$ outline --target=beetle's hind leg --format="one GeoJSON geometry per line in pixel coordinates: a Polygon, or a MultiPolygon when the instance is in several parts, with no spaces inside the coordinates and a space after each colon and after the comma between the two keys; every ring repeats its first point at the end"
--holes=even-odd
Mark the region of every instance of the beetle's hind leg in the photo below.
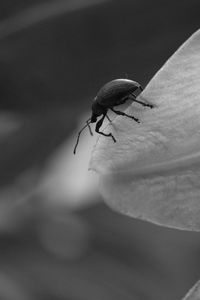
{"type": "Polygon", "coordinates": [[[108,122],[112,122],[112,121],[108,116],[106,113],[106,118],[110,121],[108,122]]]}
{"type": "Polygon", "coordinates": [[[103,123],[104,119],[106,116],[106,114],[104,115],[103,116],[96,124],[95,131],[100,134],[104,136],[110,137],[109,136],[113,139],[114,142],[116,142],[116,140],[112,134],[112,133],[107,134],[103,132],[99,131],[99,130],[103,123]]]}
{"type": "Polygon", "coordinates": [[[140,84],[139,88],[142,92],[144,90],[142,86],[140,84]]]}
{"type": "Polygon", "coordinates": [[[131,94],[132,97],[133,95],[134,99],[132,98],[128,98],[130,99],[134,102],[141,104],[143,106],[152,108],[155,107],[151,104],[147,103],[137,100],[136,99],[136,95],[132,93],[131,94]]]}
{"type": "Polygon", "coordinates": [[[139,119],[138,119],[131,115],[129,115],[124,112],[119,111],[112,108],[110,108],[112,111],[118,115],[120,115],[125,116],[134,120],[138,123],[140,123],[139,119]]]}

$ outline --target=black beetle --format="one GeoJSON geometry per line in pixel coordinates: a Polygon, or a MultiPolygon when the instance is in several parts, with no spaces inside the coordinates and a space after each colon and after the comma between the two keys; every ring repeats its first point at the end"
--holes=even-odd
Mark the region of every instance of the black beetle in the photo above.
{"type": "Polygon", "coordinates": [[[113,107],[120,105],[124,103],[129,99],[142,105],[148,107],[153,108],[153,105],[142,102],[136,99],[136,94],[132,93],[138,90],[143,91],[142,86],[138,82],[127,79],[115,79],[105,84],[98,92],[92,103],[92,116],[86,121],[86,125],[79,131],[76,144],[74,150],[74,154],[76,153],[76,149],[78,145],[79,141],[80,135],[85,128],[88,127],[91,135],[93,135],[92,131],[89,124],[92,123],[96,123],[95,131],[100,134],[106,136],[110,136],[115,143],[117,141],[111,133],[107,134],[103,132],[99,131],[103,123],[105,117],[107,117],[109,121],[111,121],[107,114],[109,108],[111,110],[118,115],[125,116],[134,120],[139,123],[140,123],[138,119],[133,116],[129,115],[124,112],[119,111],[114,109],[113,107]],[[97,122],[97,118],[102,115],[102,118],[97,122]]]}

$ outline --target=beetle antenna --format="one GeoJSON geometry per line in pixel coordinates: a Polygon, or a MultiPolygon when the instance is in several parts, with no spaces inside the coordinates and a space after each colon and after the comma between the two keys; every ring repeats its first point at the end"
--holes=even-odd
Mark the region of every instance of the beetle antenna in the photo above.
{"type": "Polygon", "coordinates": [[[74,149],[73,153],[76,154],[76,150],[79,142],[80,136],[83,130],[87,127],[88,127],[91,135],[93,136],[93,134],[90,126],[91,120],[91,118],[89,118],[86,122],[86,124],[78,133],[77,139],[74,149]]]}
{"type": "Polygon", "coordinates": [[[91,121],[91,118],[89,118],[86,122],[91,135],[92,137],[93,135],[90,125],[91,121]]]}

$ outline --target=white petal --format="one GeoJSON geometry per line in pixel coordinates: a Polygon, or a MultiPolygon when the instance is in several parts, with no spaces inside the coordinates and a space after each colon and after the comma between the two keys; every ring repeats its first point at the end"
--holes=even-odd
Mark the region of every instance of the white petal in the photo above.
{"type": "Polygon", "coordinates": [[[200,300],[200,281],[198,281],[187,294],[184,298],[183,300],[200,300]]]}
{"type": "Polygon", "coordinates": [[[182,45],[178,50],[166,63],[153,78],[138,99],[152,103],[156,107],[152,109],[143,107],[139,104],[132,104],[126,112],[139,118],[142,123],[138,124],[127,117],[118,117],[106,128],[106,132],[112,132],[118,143],[113,143],[112,139],[101,137],[92,153],[90,168],[100,174],[100,189],[108,204],[117,210],[133,217],[144,219],[161,225],[190,230],[200,230],[200,29],[182,45]]]}

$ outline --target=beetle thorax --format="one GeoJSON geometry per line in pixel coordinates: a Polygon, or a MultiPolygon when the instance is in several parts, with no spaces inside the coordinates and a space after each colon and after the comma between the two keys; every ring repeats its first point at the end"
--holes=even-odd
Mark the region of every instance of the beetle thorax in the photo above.
{"type": "Polygon", "coordinates": [[[92,106],[92,113],[97,116],[99,116],[103,114],[106,114],[107,110],[107,108],[103,106],[98,103],[96,97],[93,101],[92,106]]]}

